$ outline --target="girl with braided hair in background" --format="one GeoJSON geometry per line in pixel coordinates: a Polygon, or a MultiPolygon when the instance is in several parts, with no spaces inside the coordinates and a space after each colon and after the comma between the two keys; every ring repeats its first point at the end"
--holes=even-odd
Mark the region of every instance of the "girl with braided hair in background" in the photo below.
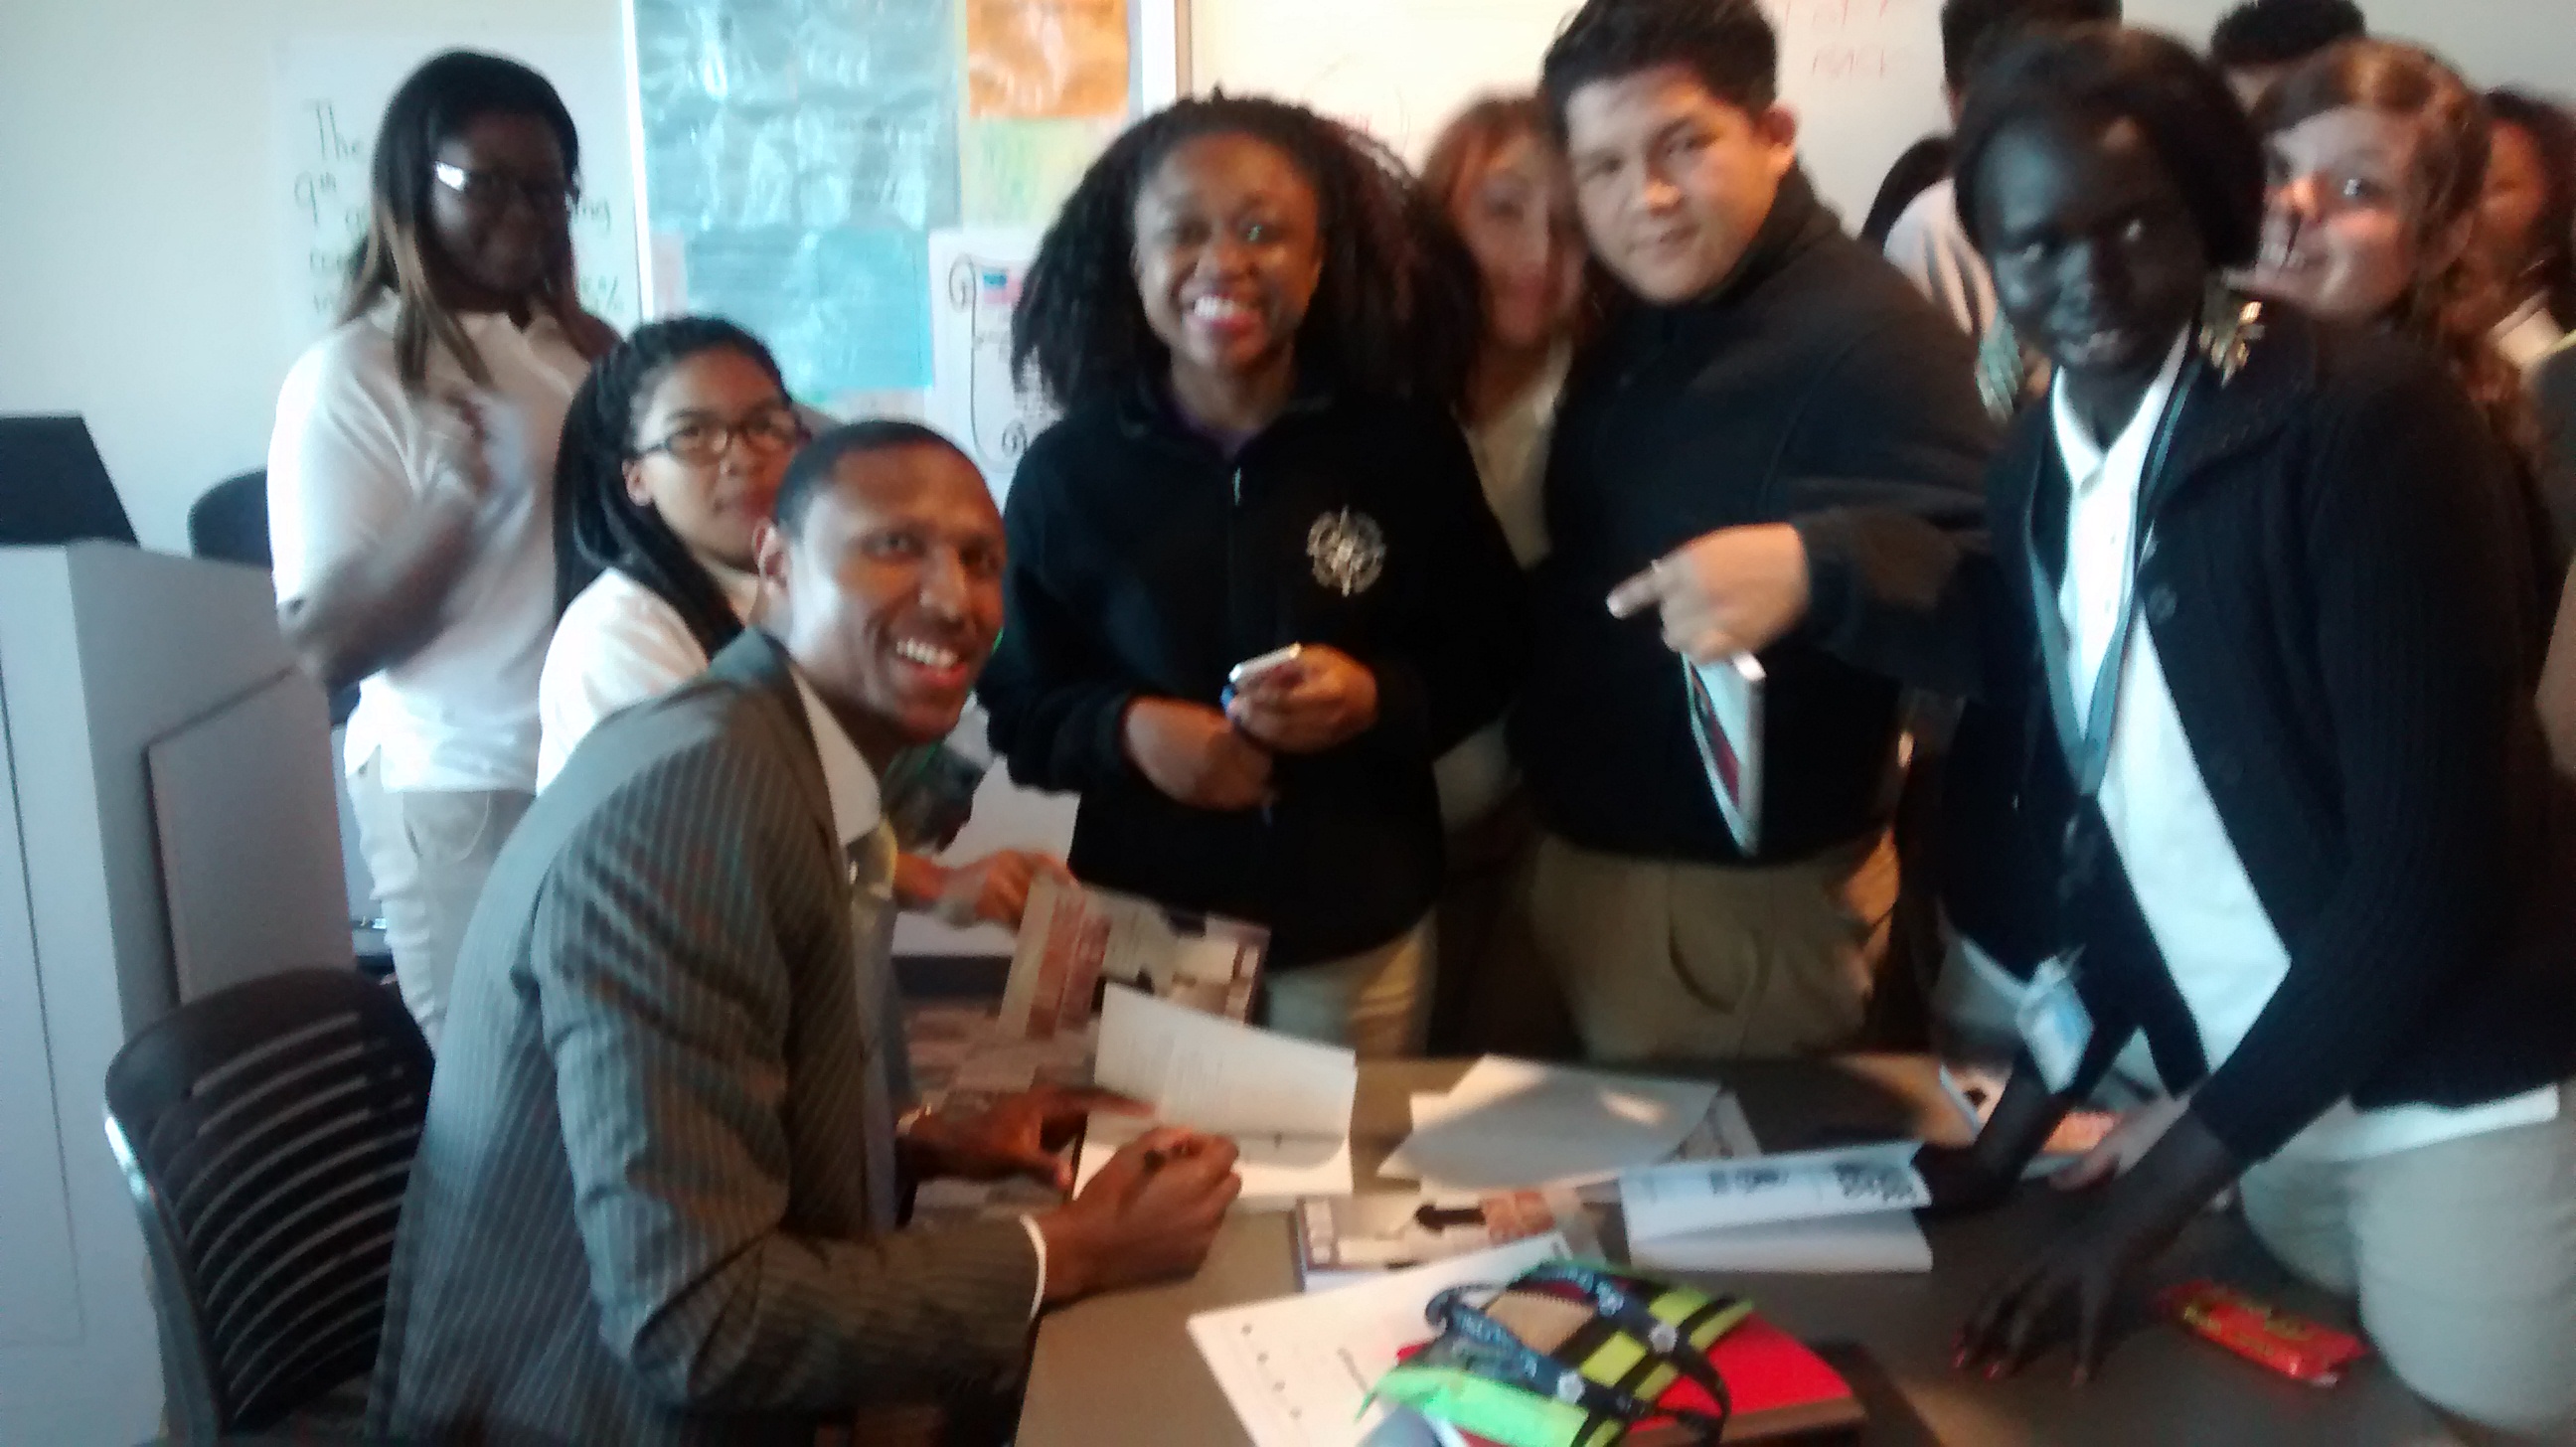
{"type": "MultiPolygon", "coordinates": [[[[700,673],[756,612],[755,538],[770,517],[788,462],[807,434],[770,350],[730,321],[681,316],[647,324],[603,359],[577,391],[565,421],[555,472],[556,568],[560,620],[539,684],[541,790],[567,765],[581,739],[610,714],[673,689],[700,673]]],[[[1044,855],[1006,850],[950,869],[911,852],[897,862],[898,901],[961,925],[983,920],[1016,929],[1033,876],[1063,869],[1044,855]]],[[[903,816],[893,777],[885,782],[888,813],[903,816]]],[[[946,842],[907,838],[906,848],[946,842]]]]}
{"type": "Polygon", "coordinates": [[[1045,235],[1014,314],[1013,361],[1067,411],[1025,455],[1007,502],[1006,627],[980,686],[995,744],[1023,785],[1082,792],[1071,863],[1084,880],[1268,926],[1267,1016],[1273,1027],[1385,1057],[1421,1049],[1429,1001],[1429,915],[1442,881],[1442,831],[1431,762],[1499,714],[1515,688],[1525,645],[1520,574],[1449,407],[1482,332],[1472,264],[1398,163],[1356,133],[1296,105],[1224,94],[1182,101],[1127,130],[1086,173],[1045,235]]]}

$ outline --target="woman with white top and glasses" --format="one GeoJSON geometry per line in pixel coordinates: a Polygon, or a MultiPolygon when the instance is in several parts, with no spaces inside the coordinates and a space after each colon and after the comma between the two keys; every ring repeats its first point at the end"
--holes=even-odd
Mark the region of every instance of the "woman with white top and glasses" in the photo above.
{"type": "Polygon", "coordinates": [[[2576,1071],[2576,797],[2549,775],[2528,694],[2539,629],[2525,509],[2500,446],[2450,370],[2409,338],[2321,322],[2217,284],[2257,256],[2265,197],[2263,151],[2218,74],[2163,36],[2098,27],[2023,41],[1979,72],[1959,137],[1960,206],[2016,329],[2056,365],[2050,401],[2025,412],[1988,474],[1992,560],[1947,597],[1985,600],[1985,690],[2036,714],[2030,773],[2056,776],[2055,952],[2021,1011],[2024,1047],[2004,1096],[1973,1147],[1924,1147],[1917,1159],[1940,1207],[1971,1209],[2006,1194],[2062,1114],[2142,1031],[2168,1088],[2191,1093],[2154,1147],[1973,1312],[1957,1342],[1960,1368],[2000,1377],[2071,1338],[2079,1379],[2097,1367],[2121,1287],[2231,1182],[2257,1238],[2292,1270],[2357,1298],[2361,1322],[2400,1379],[2441,1407],[2506,1440],[2564,1441],[2576,1422],[2576,1071]]]}
{"type": "Polygon", "coordinates": [[[532,797],[538,739],[537,678],[555,618],[549,487],[560,424],[575,386],[616,336],[577,303],[569,220],[578,185],[579,144],[567,110],[544,77],[508,59],[457,50],[429,59],[395,91],[373,155],[371,224],[353,263],[342,323],[299,358],[282,389],[268,463],[270,527],[281,623],[290,644],[328,690],[360,684],[345,748],[351,795],[403,996],[434,1045],[438,1037],[459,940],[496,853],[532,797]]]}
{"type": "MultiPolygon", "coordinates": [[[[699,674],[757,613],[756,536],[769,519],[787,465],[808,434],[770,350],[748,331],[721,319],[690,316],[649,322],[600,360],[575,395],[563,427],[555,468],[556,576],[563,612],[543,665],[538,694],[542,727],[536,787],[547,788],[591,730],[611,713],[671,691],[699,674]]],[[[898,902],[962,925],[983,921],[1016,929],[1035,876],[1064,873],[1051,857],[1020,851],[1004,851],[951,868],[913,852],[900,856],[894,880],[898,902]]],[[[903,770],[884,779],[886,806],[909,850],[945,844],[946,838],[905,827],[932,813],[961,824],[972,793],[941,808],[922,808],[923,779],[940,777],[937,749],[906,754],[903,770]]]]}

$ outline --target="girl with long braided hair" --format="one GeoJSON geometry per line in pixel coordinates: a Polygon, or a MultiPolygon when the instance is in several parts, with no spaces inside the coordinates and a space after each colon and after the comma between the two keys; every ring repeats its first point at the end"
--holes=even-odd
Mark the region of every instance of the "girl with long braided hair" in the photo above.
{"type": "Polygon", "coordinates": [[[350,795],[404,999],[435,1044],[459,941],[494,856],[532,796],[538,744],[537,679],[555,614],[548,493],[561,421],[576,384],[616,335],[576,300],[570,220],[580,181],[578,137],[563,103],[542,75],[503,57],[454,50],[428,60],[395,90],[376,137],[369,231],[351,258],[342,320],[292,367],[279,399],[267,473],[271,537],[282,632],[326,689],[360,688],[345,736],[350,795]]]}
{"type": "MultiPolygon", "coordinates": [[[[585,736],[612,713],[670,691],[694,677],[757,616],[755,538],[771,515],[789,460],[808,434],[771,352],[754,335],[723,319],[689,316],[649,322],[604,358],[579,388],[565,420],[555,473],[556,574],[562,615],[540,677],[540,790],[554,780],[585,736]]],[[[1016,930],[1034,876],[1064,873],[1060,863],[1039,853],[1008,850],[949,867],[913,851],[899,857],[895,880],[898,902],[965,926],[982,920],[1016,930]]],[[[883,782],[883,801],[909,851],[947,842],[905,829],[925,780],[942,775],[940,750],[909,753],[883,782]]]]}
{"type": "Polygon", "coordinates": [[[1273,100],[1219,94],[1180,102],[1130,128],[1090,167],[1045,235],[1014,314],[1013,363],[1068,410],[1024,456],[1007,502],[1006,627],[981,683],[995,743],[1024,785],[1083,793],[1071,858],[1083,879],[1270,927],[1266,1007],[1271,1026],[1384,1057],[1421,1049],[1429,1004],[1428,918],[1442,879],[1442,828],[1431,762],[1499,714],[1515,687],[1525,645],[1520,575],[1450,409],[1482,331],[1472,263],[1398,163],[1371,142],[1305,108],[1273,100]]]}

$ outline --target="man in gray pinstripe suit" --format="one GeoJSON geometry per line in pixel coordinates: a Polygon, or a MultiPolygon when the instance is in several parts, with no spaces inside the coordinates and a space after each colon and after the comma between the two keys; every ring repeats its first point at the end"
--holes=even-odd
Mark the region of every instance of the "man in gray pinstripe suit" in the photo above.
{"type": "Polygon", "coordinates": [[[682,691],[614,717],[587,739],[505,848],[467,934],[425,1132],[406,1203],[371,1414],[376,1430],[410,1439],[488,1443],[814,1443],[819,1432],[892,1406],[945,1408],[951,1424],[991,1416],[1019,1376],[1029,1321],[1044,1302],[1196,1269],[1236,1189],[1231,1145],[1171,1130],[1149,1134],[1068,1204],[1028,1219],[915,1231],[898,1228],[907,1182],[928,1174],[1054,1168],[1042,1151],[1063,1101],[1021,1100],[968,1122],[910,1117],[901,1019],[889,968],[891,838],[879,813],[875,777],[896,751],[949,731],[1000,626],[1001,522],[973,465],[935,433],[882,421],[827,432],[792,464],[760,555],[768,614],[682,691]]]}

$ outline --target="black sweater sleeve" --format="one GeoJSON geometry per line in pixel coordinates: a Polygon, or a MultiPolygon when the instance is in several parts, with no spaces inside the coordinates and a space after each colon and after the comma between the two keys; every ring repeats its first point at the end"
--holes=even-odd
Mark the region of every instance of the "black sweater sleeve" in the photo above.
{"type": "Polygon", "coordinates": [[[1805,544],[1811,585],[1807,635],[1847,663],[1902,682],[1960,696],[1976,693],[1983,667],[1980,631],[1992,570],[1986,564],[1982,481],[1997,439],[1973,388],[1973,355],[1953,330],[1932,317],[1907,314],[1857,341],[1808,393],[1775,486],[1783,509],[1805,544]]]}
{"type": "Polygon", "coordinates": [[[2305,473],[2306,567],[2314,590],[2316,664],[2329,717],[2346,850],[2334,887],[2309,925],[2287,940],[2289,972],[2240,1045],[2199,1089],[2190,1108],[2243,1161],[2261,1160],[2371,1076],[2441,1001],[2449,982],[2493,952],[2504,907],[2507,772],[2496,761],[2514,709],[2531,706],[2514,682],[2518,569],[2493,566],[2513,545],[2500,518],[2501,487],[2472,461],[2490,455],[2482,423],[2465,397],[2423,363],[2381,362],[2320,403],[2305,473]]]}
{"type": "Polygon", "coordinates": [[[1039,790],[1075,792],[1124,776],[1131,767],[1124,752],[1123,719],[1138,690],[1113,660],[1082,612],[1067,603],[1063,581],[1052,573],[1047,515],[1058,504],[1063,482],[1041,450],[1033,449],[1023,460],[1004,511],[1008,557],[1004,580],[1006,624],[979,682],[977,694],[988,713],[991,747],[1007,760],[1014,781],[1039,790]]]}
{"type": "Polygon", "coordinates": [[[1376,675],[1380,694],[1380,732],[1391,744],[1437,757],[1500,715],[1518,689],[1527,660],[1529,630],[1524,579],[1499,524],[1485,500],[1471,453],[1456,423],[1435,409],[1419,408],[1402,411],[1396,423],[1414,462],[1404,469],[1408,532],[1427,563],[1416,582],[1417,596],[1400,645],[1362,659],[1376,675]]]}

